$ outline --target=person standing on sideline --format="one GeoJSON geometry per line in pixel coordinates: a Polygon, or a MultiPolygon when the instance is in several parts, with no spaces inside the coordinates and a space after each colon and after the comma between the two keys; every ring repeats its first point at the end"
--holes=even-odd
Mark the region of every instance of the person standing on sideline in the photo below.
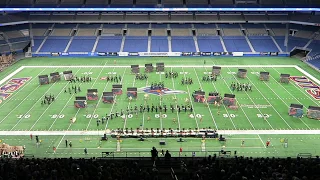
{"type": "Polygon", "coordinates": [[[288,139],[286,137],[284,140],[284,147],[287,148],[288,148],[288,139]]]}
{"type": "Polygon", "coordinates": [[[87,148],[86,149],[85,147],[84,152],[86,156],[88,152],[87,153],[87,148]]]}
{"type": "Polygon", "coordinates": [[[34,135],[30,134],[30,139],[33,140],[33,136],[34,135]]]}
{"type": "Polygon", "coordinates": [[[241,147],[243,147],[245,142],[243,139],[241,142],[241,147]]]}
{"type": "Polygon", "coordinates": [[[179,152],[180,157],[182,155],[182,151],[183,151],[182,147],[180,147],[179,152]]]}
{"type": "Polygon", "coordinates": [[[267,140],[266,145],[267,149],[268,148],[270,144],[270,140],[267,140]]]}
{"type": "Polygon", "coordinates": [[[204,60],[204,65],[206,65],[206,60],[204,60]]]}
{"type": "Polygon", "coordinates": [[[53,151],[54,155],[56,152],[56,148],[57,147],[53,146],[53,151]]]}
{"type": "Polygon", "coordinates": [[[65,143],[66,149],[68,146],[68,140],[66,138],[65,143]]]}
{"type": "Polygon", "coordinates": [[[71,149],[72,147],[72,142],[70,140],[69,145],[71,149]]]}

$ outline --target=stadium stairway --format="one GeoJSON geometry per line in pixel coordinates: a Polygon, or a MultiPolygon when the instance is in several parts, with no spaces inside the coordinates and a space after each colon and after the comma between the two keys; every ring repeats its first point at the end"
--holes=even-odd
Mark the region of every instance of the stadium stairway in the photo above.
{"type": "Polygon", "coordinates": [[[168,36],[168,51],[171,52],[172,52],[172,45],[171,40],[171,36],[168,36]]]}
{"type": "Polygon", "coordinates": [[[148,45],[147,52],[150,52],[151,50],[151,36],[149,34],[148,39],[148,45]]]}
{"type": "MultiPolygon", "coordinates": [[[[250,48],[251,52],[256,52],[251,43],[248,37],[247,38],[247,34],[246,34],[242,31],[241,31],[244,36],[244,37],[246,40],[250,48]]],[[[241,29],[244,29],[242,25],[243,24],[239,24],[241,29]]]]}
{"type": "Polygon", "coordinates": [[[273,36],[270,36],[270,37],[276,46],[278,48],[279,52],[283,53],[282,49],[280,47],[276,41],[273,36]]]}
{"type": "Polygon", "coordinates": [[[95,52],[97,46],[101,36],[99,35],[98,35],[95,42],[91,52],[93,52],[91,53],[95,52]]]}
{"type": "Polygon", "coordinates": [[[122,39],[121,43],[120,52],[123,52],[125,41],[125,36],[123,36],[122,39]]]}
{"type": "Polygon", "coordinates": [[[195,36],[193,36],[194,41],[196,50],[196,52],[200,52],[198,44],[197,37],[195,36]]]}
{"type": "Polygon", "coordinates": [[[224,42],[222,37],[220,35],[219,38],[222,45],[224,52],[227,52],[227,50],[224,42]]]}
{"type": "Polygon", "coordinates": [[[74,36],[72,36],[69,41],[64,51],[65,52],[67,52],[74,38],[74,36]]]}

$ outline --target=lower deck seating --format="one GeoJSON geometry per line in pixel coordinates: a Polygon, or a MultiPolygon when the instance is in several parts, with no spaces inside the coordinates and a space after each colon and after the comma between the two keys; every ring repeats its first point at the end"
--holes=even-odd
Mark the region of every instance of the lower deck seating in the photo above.
{"type": "Polygon", "coordinates": [[[34,37],[33,41],[34,39],[34,46],[30,49],[32,49],[32,52],[36,52],[38,48],[39,48],[45,37],[42,36],[38,37],[34,37]]]}
{"type": "Polygon", "coordinates": [[[245,38],[246,37],[240,36],[225,36],[223,37],[224,43],[228,52],[251,52],[251,50],[245,38]]]}
{"type": "Polygon", "coordinates": [[[119,52],[121,47],[122,37],[123,36],[107,36],[105,37],[100,37],[99,41],[98,42],[97,46],[95,50],[97,52],[119,52]]]}
{"type": "Polygon", "coordinates": [[[154,37],[151,37],[151,52],[168,52],[169,50],[168,45],[168,41],[167,36],[158,36],[154,37]]]}
{"type": "MultiPolygon", "coordinates": [[[[274,38],[277,43],[282,50],[283,52],[287,52],[287,50],[286,46],[284,46],[285,41],[285,37],[283,36],[274,36],[274,38]]],[[[290,51],[289,49],[288,51],[290,51]]]]}
{"type": "Polygon", "coordinates": [[[279,50],[275,44],[269,36],[252,36],[248,37],[252,45],[256,52],[279,52],[279,50]]]}
{"type": "Polygon", "coordinates": [[[69,47],[68,52],[91,52],[93,48],[94,44],[96,40],[96,37],[94,36],[90,36],[84,37],[86,36],[79,37],[75,36],[71,43],[69,47]]]}
{"type": "Polygon", "coordinates": [[[308,43],[309,39],[302,38],[298,37],[289,37],[288,44],[288,50],[290,51],[295,47],[303,47],[308,43]]]}
{"type": "Polygon", "coordinates": [[[320,40],[314,40],[308,45],[310,46],[306,47],[313,50],[308,54],[310,56],[320,53],[320,40]]]}
{"type": "Polygon", "coordinates": [[[197,39],[200,52],[222,52],[224,51],[219,37],[217,36],[198,36],[197,39]]]}
{"type": "Polygon", "coordinates": [[[195,44],[193,38],[194,37],[188,36],[172,36],[172,42],[171,40],[172,46],[172,52],[196,52],[195,44]]]}
{"type": "Polygon", "coordinates": [[[56,36],[51,36],[47,38],[47,39],[41,48],[39,52],[63,52],[65,49],[70,39],[70,37],[56,36]]]}
{"type": "Polygon", "coordinates": [[[146,36],[127,36],[125,40],[123,51],[126,52],[147,52],[148,48],[148,37],[146,36]]]}

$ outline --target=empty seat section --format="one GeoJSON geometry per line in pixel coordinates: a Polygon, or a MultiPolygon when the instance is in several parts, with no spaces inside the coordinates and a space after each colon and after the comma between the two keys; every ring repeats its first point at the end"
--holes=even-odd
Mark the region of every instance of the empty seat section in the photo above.
{"type": "Polygon", "coordinates": [[[104,5],[108,2],[105,0],[86,0],[85,3],[86,3],[85,6],[88,7],[97,7],[97,5],[104,5]]]}
{"type": "Polygon", "coordinates": [[[269,36],[252,36],[248,37],[252,45],[256,52],[279,52],[279,51],[277,47],[269,36]]]}
{"type": "Polygon", "coordinates": [[[233,14],[235,15],[227,14],[220,14],[220,20],[223,21],[244,21],[244,18],[240,15],[242,14],[233,14]]]}
{"type": "Polygon", "coordinates": [[[188,21],[193,21],[193,14],[171,14],[171,21],[181,21],[185,22],[188,21]]]}
{"type": "Polygon", "coordinates": [[[127,36],[125,40],[124,48],[123,51],[126,52],[147,52],[148,48],[148,37],[146,36],[127,36]]]}
{"type": "Polygon", "coordinates": [[[32,52],[36,52],[40,46],[43,41],[45,37],[34,37],[34,46],[32,48],[32,52]]]}
{"type": "Polygon", "coordinates": [[[193,37],[189,36],[172,36],[172,41],[171,39],[172,47],[172,52],[196,52],[195,44],[194,41],[193,37]]]}
{"type": "Polygon", "coordinates": [[[0,52],[10,52],[11,51],[9,45],[5,44],[7,45],[0,45],[0,52]]]}
{"type": "Polygon", "coordinates": [[[156,6],[158,3],[158,1],[156,0],[136,0],[136,5],[143,5],[145,8],[145,6],[150,7],[148,6],[152,7],[156,6]]]}
{"type": "Polygon", "coordinates": [[[119,52],[121,47],[122,37],[123,36],[110,36],[108,37],[100,37],[99,41],[95,50],[97,52],[119,52]]]}
{"type": "Polygon", "coordinates": [[[151,28],[158,29],[158,28],[163,29],[167,29],[168,25],[169,24],[151,24],[151,28]]]}
{"type": "Polygon", "coordinates": [[[224,43],[228,52],[251,52],[251,50],[247,42],[243,36],[225,36],[223,37],[224,43]]]}
{"type": "Polygon", "coordinates": [[[197,29],[197,35],[200,36],[206,36],[210,35],[213,36],[217,35],[217,33],[216,29],[199,29],[201,28],[197,29]]]}
{"type": "Polygon", "coordinates": [[[31,0],[13,0],[12,2],[11,0],[9,6],[11,7],[15,6],[13,7],[30,7],[33,3],[33,1],[31,0]]]}
{"type": "Polygon", "coordinates": [[[155,37],[151,37],[151,52],[167,52],[169,51],[168,44],[168,40],[166,36],[159,36],[155,37]]]}
{"type": "Polygon", "coordinates": [[[304,38],[311,39],[311,38],[314,33],[315,32],[310,31],[306,31],[300,30],[295,33],[295,37],[299,37],[304,38]]]}
{"type": "Polygon", "coordinates": [[[314,54],[312,55],[319,53],[320,53],[320,40],[313,40],[309,45],[307,48],[312,49],[311,54],[314,54]]]}
{"type": "Polygon", "coordinates": [[[166,36],[167,34],[167,29],[153,29],[152,32],[152,36],[166,36]]]}
{"type": "MultiPolygon", "coordinates": [[[[285,38],[284,36],[275,36],[274,38],[277,43],[282,50],[283,52],[287,52],[286,49],[285,44],[284,46],[285,38]]],[[[288,51],[290,51],[289,49],[288,51]]]]}
{"type": "Polygon", "coordinates": [[[125,20],[134,22],[141,21],[148,21],[149,19],[149,17],[147,13],[136,14],[132,13],[127,13],[125,17],[125,20]]]}
{"type": "Polygon", "coordinates": [[[52,34],[51,32],[50,36],[70,36],[71,30],[73,29],[53,29],[52,34]]]}
{"type": "Polygon", "coordinates": [[[5,32],[5,33],[9,39],[14,38],[24,37],[24,35],[19,31],[9,31],[5,32]]]}
{"type": "Polygon", "coordinates": [[[96,37],[92,36],[87,36],[89,37],[74,37],[74,38],[71,43],[68,50],[70,52],[91,52],[93,48],[94,44],[96,40],[96,37]]]}
{"type": "Polygon", "coordinates": [[[48,29],[32,29],[33,36],[44,36],[44,35],[47,30],[48,29]]]}
{"type": "Polygon", "coordinates": [[[60,3],[58,1],[60,0],[36,0],[35,2],[35,6],[39,6],[37,7],[41,6],[44,7],[42,6],[55,7],[60,3]]]}
{"type": "Polygon", "coordinates": [[[171,36],[191,36],[192,35],[190,30],[188,29],[171,29],[171,36]]]}
{"type": "Polygon", "coordinates": [[[319,69],[320,69],[320,59],[316,59],[312,60],[308,61],[308,62],[319,69]]]}
{"type": "Polygon", "coordinates": [[[149,28],[149,24],[143,23],[145,24],[127,24],[127,28],[138,29],[148,29],[149,28]]]}
{"type": "Polygon", "coordinates": [[[248,28],[247,31],[247,35],[255,36],[256,35],[261,35],[259,36],[263,35],[267,35],[267,34],[266,30],[261,28],[262,29],[252,28],[248,28]]]}
{"type": "Polygon", "coordinates": [[[177,7],[175,6],[181,7],[183,4],[183,0],[162,0],[162,4],[166,7],[174,7],[172,6],[177,7]]]}
{"type": "Polygon", "coordinates": [[[102,21],[123,21],[124,19],[124,14],[122,13],[112,13],[114,14],[110,13],[102,13],[101,18],[102,21]]]}
{"type": "Polygon", "coordinates": [[[99,13],[97,12],[93,12],[87,13],[89,12],[85,12],[83,13],[77,13],[75,20],[82,21],[98,21],[99,19],[99,13]]]}
{"type": "Polygon", "coordinates": [[[129,36],[147,36],[147,30],[145,29],[128,29],[127,34],[129,36]]]}
{"type": "Polygon", "coordinates": [[[224,51],[219,37],[217,36],[198,36],[198,38],[197,38],[199,50],[202,52],[222,52],[224,51]]]}
{"type": "Polygon", "coordinates": [[[302,38],[296,37],[291,37],[290,35],[288,42],[288,50],[290,51],[295,47],[303,47],[308,43],[309,39],[302,38]]]}
{"type": "Polygon", "coordinates": [[[216,24],[194,24],[194,28],[199,29],[216,29],[216,24]]]}
{"type": "Polygon", "coordinates": [[[207,7],[203,5],[208,5],[208,0],[186,0],[186,4],[191,7],[196,6],[207,7]]]}
{"type": "Polygon", "coordinates": [[[63,52],[65,49],[70,39],[70,37],[60,37],[55,36],[51,37],[48,37],[47,39],[41,48],[39,52],[63,52]]]}
{"type": "Polygon", "coordinates": [[[286,29],[282,29],[274,28],[271,30],[274,32],[275,36],[285,36],[287,34],[287,30],[286,29]]]}
{"type": "Polygon", "coordinates": [[[241,31],[239,30],[241,29],[223,29],[223,32],[225,36],[242,36],[243,35],[241,31]]]}
{"type": "Polygon", "coordinates": [[[96,33],[96,29],[92,29],[80,28],[82,29],[78,29],[76,36],[94,36],[96,33]]]}

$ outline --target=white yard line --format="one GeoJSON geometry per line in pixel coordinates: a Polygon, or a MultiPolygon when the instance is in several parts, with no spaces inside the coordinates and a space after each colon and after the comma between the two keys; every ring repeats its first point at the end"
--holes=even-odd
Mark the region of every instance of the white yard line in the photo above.
{"type": "MultiPolygon", "coordinates": [[[[292,84],[295,88],[296,86],[296,90],[297,89],[301,92],[308,98],[312,101],[319,106],[320,106],[320,103],[315,100],[315,99],[311,97],[312,96],[308,94],[302,89],[304,88],[300,88],[298,85],[291,81],[289,81],[291,85],[292,84]]],[[[278,74],[281,74],[279,71],[274,68],[271,69],[275,70],[278,74]]],[[[284,85],[282,85],[277,81],[277,83],[281,85],[282,87],[284,85]]],[[[273,77],[274,76],[270,75],[271,76],[273,77]]],[[[272,78],[274,79],[276,78],[272,78]]],[[[294,98],[296,98],[295,96],[294,98]]]]}
{"type": "MultiPolygon", "coordinates": [[[[64,106],[58,114],[59,115],[62,114],[62,113],[68,105],[69,101],[76,95],[74,94],[73,93],[69,99],[68,98],[67,104],[66,102],[64,106]]],[[[58,119],[60,118],[57,116],[53,122],[50,126],[48,130],[48,131],[51,130],[51,129],[57,120],[58,119]]],[[[75,116],[74,116],[75,118],[78,113],[80,109],[80,107],[77,111],[75,116]]],[[[77,74],[81,69],[82,68],[79,68],[76,73],[77,74]]],[[[71,122],[68,128],[68,129],[70,128],[72,123],[71,122]]],[[[92,68],[88,71],[91,72],[92,68]]],[[[82,83],[79,84],[79,85],[80,86],[82,83]]]]}
{"type": "MultiPolygon", "coordinates": [[[[117,96],[115,96],[114,103],[113,102],[112,106],[110,110],[110,113],[108,114],[112,113],[114,107],[117,102],[116,101],[117,96]]],[[[121,86],[123,84],[123,80],[125,75],[125,73],[127,69],[127,67],[126,67],[121,77],[122,79],[120,81],[121,86]]],[[[109,121],[110,121],[110,119],[106,122],[105,131],[107,129],[109,121]]],[[[127,96],[126,93],[125,96],[127,96]]]]}
{"type": "MultiPolygon", "coordinates": [[[[143,109],[142,118],[142,129],[144,129],[145,119],[145,112],[143,109]]],[[[146,81],[146,86],[145,84],[146,88],[148,86],[148,82],[149,76],[146,81]]],[[[146,106],[146,102],[147,103],[144,99],[144,106],[146,106]]]]}
{"type": "MultiPolygon", "coordinates": [[[[320,130],[224,130],[224,134],[228,136],[229,135],[318,135],[320,134],[320,130]]],[[[0,135],[3,136],[11,135],[14,136],[28,136],[31,134],[35,134],[45,136],[64,136],[62,135],[75,136],[83,135],[86,136],[93,135],[93,136],[97,135],[101,135],[101,131],[0,131],[0,135]]],[[[111,134],[106,134],[109,135],[111,134]]]]}
{"type": "MultiPolygon", "coordinates": [[[[128,117],[127,115],[126,118],[124,120],[124,124],[123,129],[127,128],[126,127],[126,125],[128,117]]],[[[136,78],[135,74],[134,77],[134,78],[132,86],[133,88],[135,86],[136,78]]],[[[131,109],[130,108],[131,101],[129,101],[127,108],[127,109],[131,109]]],[[[123,75],[124,75],[124,74],[123,73],[123,75]]],[[[134,100],[135,100],[135,99],[134,98],[134,100]]],[[[112,112],[112,111],[111,110],[111,112],[112,112]]]]}
{"type": "MultiPolygon", "coordinates": [[[[213,122],[215,126],[215,130],[216,128],[218,131],[218,127],[214,118],[213,114],[207,101],[205,102],[207,107],[209,111],[213,122]]],[[[196,76],[201,89],[203,89],[202,85],[199,78],[197,73],[194,67],[193,69],[194,71],[196,76]]]]}
{"type": "MultiPolygon", "coordinates": [[[[177,112],[176,111],[177,117],[179,128],[179,130],[181,130],[180,121],[179,113],[177,112]]],[[[172,81],[173,90],[177,90],[175,88],[175,84],[173,78],[174,77],[171,77],[172,81]]],[[[174,95],[175,99],[177,99],[177,97],[175,93],[174,95]]],[[[177,108],[178,103],[176,100],[176,106],[177,108]]],[[[173,69],[171,66],[171,73],[173,69]]]]}
{"type": "MultiPolygon", "coordinates": [[[[251,101],[254,105],[255,107],[256,105],[255,103],[249,94],[245,91],[244,91],[247,96],[251,101]]],[[[235,81],[236,81],[241,84],[240,82],[234,74],[230,74],[234,77],[235,81]]],[[[268,120],[266,120],[266,121],[272,129],[274,129],[271,124],[270,124],[268,120]]],[[[264,112],[263,114],[259,108],[257,108],[257,109],[261,115],[264,114],[264,112]]],[[[228,71],[231,72],[229,68],[228,67],[228,71]]],[[[258,90],[261,95],[263,96],[259,90],[258,90]]],[[[251,81],[249,80],[251,83],[252,84],[254,85],[251,81]]],[[[292,129],[289,125],[288,126],[292,129]]],[[[269,105],[271,105],[270,102],[269,105]]],[[[280,117],[282,118],[281,115],[280,117]]]]}
{"type": "MultiPolygon", "coordinates": [[[[189,87],[188,83],[186,86],[188,91],[189,99],[190,102],[193,109],[193,112],[192,113],[197,126],[197,129],[199,129],[199,126],[198,121],[196,115],[195,106],[193,104],[193,98],[191,96],[189,88],[189,87]]],[[[182,69],[184,76],[185,80],[186,78],[185,72],[183,66],[182,68],[182,69]]]]}
{"type": "MultiPolygon", "coordinates": [[[[29,93],[23,100],[10,111],[0,122],[0,124],[13,112],[25,101],[28,97],[40,87],[40,85],[39,85],[35,88],[34,89],[34,90],[29,93]]],[[[47,90],[51,89],[52,86],[53,88],[53,84],[52,84],[49,89],[47,90]]],[[[17,122],[19,123],[23,118],[19,118],[21,119],[17,122]]],[[[41,99],[43,97],[42,95],[41,99]]]]}
{"type": "MultiPolygon", "coordinates": [[[[160,123],[160,129],[164,129],[163,128],[162,116],[159,117],[160,123]]],[[[160,78],[160,83],[162,81],[161,77],[162,73],[161,75],[162,72],[159,72],[160,77],[159,75],[160,78]]],[[[161,107],[162,103],[162,100],[160,97],[160,103],[159,101],[161,107]]],[[[160,112],[160,114],[161,114],[161,113],[160,112]]]]}
{"type": "MultiPolygon", "coordinates": [[[[250,82],[262,96],[269,104],[278,115],[285,123],[291,130],[292,128],[282,116],[275,108],[271,103],[263,94],[251,80],[248,76],[247,78],[250,82]]],[[[270,90],[279,98],[284,102],[278,95],[267,83],[263,81],[265,85],[267,85],[270,90]]],[[[253,70],[251,67],[250,69],[253,71],[253,70]]]]}
{"type": "MultiPolygon", "coordinates": [[[[27,82],[20,88],[16,91],[4,101],[3,102],[5,103],[1,103],[0,109],[4,106],[9,102],[10,102],[10,98],[11,99],[14,97],[27,86],[30,85],[33,80],[36,80],[39,75],[43,73],[41,72],[43,72],[48,68],[44,68],[43,70],[34,77],[32,78],[31,76],[31,79],[27,82]]],[[[39,85],[37,88],[38,88],[41,86],[39,85]]]]}
{"type": "MultiPolygon", "coordinates": [[[[108,86],[110,81],[108,81],[105,86],[102,93],[101,92],[101,97],[99,99],[97,103],[97,106],[95,107],[90,119],[88,124],[86,128],[87,131],[90,125],[94,115],[95,115],[95,113],[98,108],[99,104],[101,101],[103,96],[103,92],[105,92],[107,87],[108,86]]],[[[92,89],[94,85],[99,78],[101,74],[104,69],[105,68],[102,68],[98,76],[91,87],[91,89],[92,89]]],[[[113,68],[112,72],[114,72],[115,68],[113,68]]],[[[107,61],[105,64],[106,66],[107,61]]]]}
{"type": "MultiPolygon", "coordinates": [[[[33,128],[45,113],[49,108],[50,110],[50,108],[53,103],[51,103],[43,112],[40,116],[32,126],[30,129],[31,131],[33,128]]],[[[64,90],[68,85],[69,85],[71,84],[67,83],[65,85],[58,94],[55,98],[56,100],[59,96],[64,90]]],[[[72,97],[70,97],[66,104],[66,106],[69,102],[71,98],[72,97]]],[[[78,73],[80,69],[75,73],[76,74],[78,73]]],[[[56,121],[58,117],[54,120],[54,122],[56,121]]],[[[60,113],[57,115],[60,115],[61,111],[60,113]]]]}
{"type": "MultiPolygon", "coordinates": [[[[288,106],[287,103],[282,99],[280,97],[266,82],[263,83],[267,86],[268,86],[269,89],[279,98],[280,98],[280,99],[285,105],[286,106],[289,108],[289,104],[288,106]]],[[[273,106],[271,106],[280,117],[288,126],[292,129],[291,127],[281,115],[273,106]]],[[[260,93],[269,104],[271,103],[264,97],[264,96],[256,86],[251,82],[250,78],[247,77],[247,78],[251,83],[252,84],[253,84],[260,93]]],[[[306,126],[307,127],[310,129],[311,129],[307,124],[303,122],[301,118],[299,118],[306,126]]],[[[256,74],[256,76],[260,76],[258,75],[256,74]]],[[[253,71],[252,67],[251,70],[253,71]]],[[[285,88],[284,89],[288,92],[285,88]]]]}

